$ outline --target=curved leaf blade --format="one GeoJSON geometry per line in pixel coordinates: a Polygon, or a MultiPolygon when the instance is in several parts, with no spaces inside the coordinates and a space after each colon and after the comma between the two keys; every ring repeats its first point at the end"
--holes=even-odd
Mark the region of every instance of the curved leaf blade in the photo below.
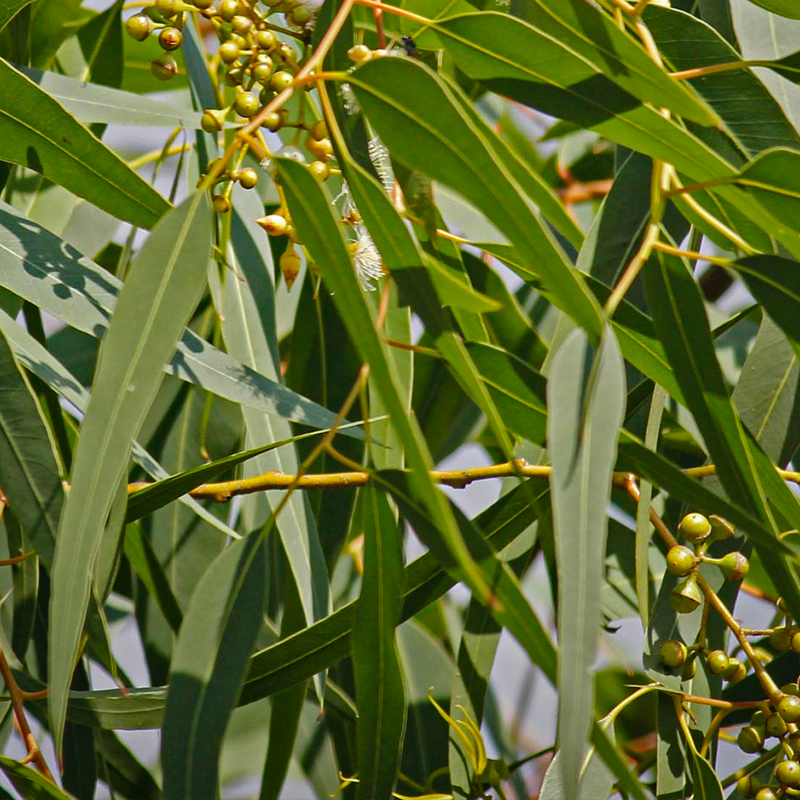
{"type": "Polygon", "coordinates": [[[447,88],[427,67],[411,59],[376,59],[357,70],[351,80],[357,98],[383,140],[397,159],[452,187],[493,219],[516,247],[526,265],[532,269],[540,280],[542,293],[595,337],[599,337],[601,329],[599,306],[579,274],[569,263],[564,253],[523,198],[522,191],[504,166],[498,164],[494,153],[475,126],[459,107],[447,88]]]}
{"type": "Polygon", "coordinates": [[[238,697],[251,649],[261,627],[267,577],[266,552],[262,535],[255,534],[226,548],[208,568],[198,584],[185,615],[172,660],[162,734],[163,793],[165,800],[183,800],[190,797],[199,800],[214,800],[218,795],[218,763],[224,732],[238,697]]]}
{"type": "Polygon", "coordinates": [[[548,448],[553,466],[551,478],[554,530],[559,579],[558,625],[560,646],[559,671],[559,732],[562,778],[567,796],[576,796],[592,718],[594,684],[590,670],[595,658],[595,642],[602,621],[600,596],[604,575],[604,559],[608,520],[606,509],[611,495],[611,481],[616,455],[618,433],[624,417],[626,391],[624,364],[613,332],[607,327],[596,354],[592,353],[584,332],[575,331],[564,341],[555,356],[548,385],[548,448]]]}
{"type": "Polygon", "coordinates": [[[0,84],[4,86],[3,103],[0,107],[0,159],[34,169],[49,179],[121,219],[143,228],[151,228],[170,206],[163,198],[115,154],[72,117],[59,103],[27,77],[0,58],[0,84]]]}
{"type": "Polygon", "coordinates": [[[91,574],[85,566],[93,563],[99,549],[103,528],[118,486],[127,468],[131,445],[160,384],[163,365],[173,352],[175,343],[202,293],[211,244],[211,208],[204,193],[197,193],[166,217],[148,240],[133,263],[108,330],[102,342],[93,389],[74,456],[71,491],[61,518],[52,573],[51,624],[49,640],[50,712],[53,737],[60,750],[69,687],[91,591],[91,574]]]}
{"type": "Polygon", "coordinates": [[[598,9],[590,5],[562,2],[558,4],[533,2],[525,10],[527,22],[503,13],[487,12],[461,15],[438,21],[431,26],[444,39],[458,66],[473,80],[512,79],[553,85],[561,89],[569,89],[576,84],[589,83],[599,75],[605,76],[641,102],[668,108],[674,113],[703,125],[716,125],[719,118],[691,88],[672,79],[656,65],[641,45],[598,9]]]}

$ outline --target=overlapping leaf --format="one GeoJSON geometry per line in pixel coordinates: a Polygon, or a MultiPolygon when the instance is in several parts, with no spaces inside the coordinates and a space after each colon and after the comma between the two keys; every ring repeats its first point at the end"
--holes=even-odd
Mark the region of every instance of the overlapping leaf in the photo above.
{"type": "Polygon", "coordinates": [[[59,103],[27,77],[0,59],[0,81],[4,88],[2,105],[0,109],[0,159],[30,168],[119,218],[146,228],[152,227],[170,206],[166,201],[116,155],[73,118],[59,103]]]}
{"type": "Polygon", "coordinates": [[[49,660],[51,685],[49,703],[53,736],[60,748],[69,686],[90,594],[91,575],[85,567],[94,563],[106,518],[117,488],[127,469],[131,445],[160,383],[163,365],[173,352],[175,342],[201,295],[210,251],[210,206],[204,194],[196,194],[168,216],[146,243],[132,267],[102,346],[92,395],[81,430],[71,476],[72,488],[60,522],[52,574],[51,622],[49,660]]]}

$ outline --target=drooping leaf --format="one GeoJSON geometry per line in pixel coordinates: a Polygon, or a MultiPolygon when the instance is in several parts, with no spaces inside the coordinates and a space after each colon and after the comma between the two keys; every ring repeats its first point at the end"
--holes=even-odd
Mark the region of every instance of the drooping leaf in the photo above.
{"type": "Polygon", "coordinates": [[[193,129],[199,128],[201,115],[197,112],[171,105],[130,92],[126,92],[59,74],[30,68],[20,68],[22,73],[61,104],[66,110],[82,123],[102,123],[162,127],[181,127],[193,129]]]}
{"type": "Polygon", "coordinates": [[[222,737],[239,694],[249,655],[262,621],[267,568],[263,536],[255,534],[226,548],[207,571],[197,586],[185,616],[172,661],[162,735],[162,761],[164,772],[163,797],[176,800],[190,797],[211,800],[218,796],[218,763],[222,737]],[[182,747],[173,747],[172,742],[183,742],[182,747]]]}
{"type": "Polygon", "coordinates": [[[638,42],[621,29],[606,15],[594,7],[563,2],[532,2],[527,4],[524,21],[505,14],[490,12],[461,15],[438,21],[431,26],[445,42],[459,67],[471,78],[481,81],[519,80],[569,91],[576,85],[588,86],[599,77],[603,76],[640,101],[667,108],[679,115],[705,125],[716,125],[716,115],[693,91],[666,76],[638,42]]]}
{"type": "Polygon", "coordinates": [[[151,228],[169,208],[169,204],[117,156],[74,119],[56,100],[4,60],[0,60],[0,80],[4,88],[3,106],[0,110],[0,158],[31,169],[116,216],[141,227],[151,228]]]}
{"type": "Polygon", "coordinates": [[[403,599],[403,562],[401,529],[390,508],[386,495],[368,485],[362,492],[362,528],[365,541],[362,588],[353,630],[352,656],[359,714],[358,723],[359,797],[366,799],[391,795],[396,782],[406,719],[406,702],[402,671],[395,640],[395,628],[399,622],[403,599]]]}
{"type": "Polygon", "coordinates": [[[355,342],[371,369],[371,373],[396,432],[406,448],[406,455],[416,489],[424,500],[425,506],[440,522],[447,547],[461,567],[473,590],[483,597],[489,590],[484,578],[473,565],[455,522],[449,505],[433,485],[428,473],[432,466],[431,459],[418,427],[407,414],[392,362],[388,361],[374,327],[374,322],[346,248],[342,232],[331,210],[331,202],[314,178],[303,166],[287,159],[279,159],[278,173],[293,218],[311,256],[320,264],[326,264],[325,278],[334,293],[334,299],[355,342]]]}
{"type": "Polygon", "coordinates": [[[417,62],[404,59],[379,59],[357,70],[351,81],[360,103],[383,140],[397,159],[452,187],[492,217],[517,248],[524,262],[539,278],[545,296],[568,313],[595,336],[600,334],[599,308],[578,273],[573,269],[556,243],[522,198],[520,189],[506,169],[498,165],[491,149],[448,91],[432,72],[417,62]]]}
{"type": "Polygon", "coordinates": [[[48,568],[52,565],[56,535],[64,494],[53,444],[36,398],[33,394],[5,337],[0,334],[0,486],[11,504],[14,516],[48,568]]]}
{"type": "MultiPolygon", "coordinates": [[[[774,467],[758,445],[747,437],[731,402],[715,353],[699,289],[681,259],[659,253],[657,262],[649,264],[645,272],[645,283],[654,315],[654,322],[711,456],[717,466],[717,472],[725,491],[777,536],[779,529],[772,508],[786,524],[794,527],[792,520],[799,516],[800,505],[775,471],[774,467]]],[[[775,581],[790,607],[797,605],[800,611],[800,589],[795,574],[785,559],[766,548],[762,553],[775,581]]]]}
{"type": "Polygon", "coordinates": [[[625,401],[624,365],[614,334],[607,327],[596,355],[592,354],[586,335],[577,330],[567,338],[556,353],[548,386],[548,448],[553,466],[551,484],[556,552],[559,574],[558,628],[561,651],[559,662],[559,739],[563,782],[567,796],[576,795],[590,727],[593,705],[593,680],[589,671],[594,661],[597,632],[601,624],[600,603],[607,524],[606,507],[610,498],[611,477],[616,456],[617,436],[623,420],[625,401]]]}
{"type": "Polygon", "coordinates": [[[0,755],[0,767],[14,787],[19,791],[22,796],[31,800],[76,800],[74,796],[66,792],[31,767],[14,760],[4,755],[0,755]]]}
{"type": "Polygon", "coordinates": [[[167,217],[149,239],[134,262],[101,347],[91,400],[87,409],[73,463],[71,491],[61,519],[52,574],[51,627],[49,660],[51,685],[49,698],[52,732],[59,748],[70,680],[91,591],[85,564],[92,564],[97,553],[104,524],[116,489],[127,468],[131,445],[161,381],[162,368],[171,355],[177,339],[202,292],[210,244],[210,208],[207,198],[198,192],[167,217]]]}
{"type": "MultiPolygon", "coordinates": [[[[0,203],[0,229],[5,231],[0,252],[0,284],[75,328],[99,339],[106,331],[122,282],[39,225],[27,220],[15,209],[0,203]]],[[[176,351],[165,370],[180,379],[195,384],[230,401],[323,429],[333,422],[335,415],[242,364],[207,342],[188,328],[176,344],[176,351]]],[[[349,428],[342,434],[363,438],[363,432],[349,428]]]]}

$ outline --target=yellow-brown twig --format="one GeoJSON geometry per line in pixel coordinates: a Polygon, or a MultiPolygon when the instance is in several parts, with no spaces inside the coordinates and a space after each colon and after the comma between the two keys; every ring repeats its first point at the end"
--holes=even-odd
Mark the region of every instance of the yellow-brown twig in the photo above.
{"type": "Polygon", "coordinates": [[[14,678],[1,647],[0,648],[0,673],[5,683],[10,697],[17,726],[26,746],[28,752],[24,762],[34,762],[41,773],[52,782],[53,777],[30,729],[24,710],[24,702],[27,694],[21,691],[14,678]]]}

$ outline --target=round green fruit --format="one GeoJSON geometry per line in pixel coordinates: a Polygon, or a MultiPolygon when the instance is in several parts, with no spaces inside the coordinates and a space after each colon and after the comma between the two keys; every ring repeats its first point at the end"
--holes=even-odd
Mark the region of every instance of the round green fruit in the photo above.
{"type": "Polygon", "coordinates": [[[672,590],[670,599],[672,606],[677,613],[682,614],[693,613],[702,603],[703,597],[701,591],[697,585],[696,574],[690,574],[688,578],[678,585],[672,590]]]}
{"type": "Polygon", "coordinates": [[[246,189],[252,189],[258,184],[259,176],[255,169],[249,167],[242,169],[238,176],[238,180],[241,186],[246,189]]]}
{"type": "Polygon", "coordinates": [[[181,46],[183,39],[183,34],[179,29],[172,27],[166,27],[160,31],[158,39],[160,46],[167,51],[172,51],[177,49],[181,46]]]}
{"type": "Polygon", "coordinates": [[[682,520],[679,526],[680,533],[688,540],[695,542],[703,541],[711,532],[711,525],[705,516],[697,512],[693,512],[686,515],[682,520]]]}
{"type": "Polygon", "coordinates": [[[278,43],[277,37],[275,35],[271,30],[259,30],[256,34],[256,42],[259,48],[263,50],[270,51],[276,47],[278,43]]]}
{"type": "Polygon", "coordinates": [[[720,560],[719,567],[726,579],[733,581],[741,581],[748,574],[750,566],[749,561],[741,552],[733,552],[727,554],[720,560]]]}
{"type": "Polygon", "coordinates": [[[163,16],[168,18],[173,16],[177,13],[175,7],[175,0],[156,0],[155,5],[156,10],[163,16]]]}
{"type": "Polygon", "coordinates": [[[685,644],[675,639],[670,639],[662,644],[659,653],[662,664],[670,669],[678,669],[685,663],[688,655],[688,650],[685,644]]]}
{"type": "Polygon", "coordinates": [[[155,59],[151,63],[151,72],[153,76],[159,80],[164,81],[169,80],[175,76],[178,72],[178,64],[172,56],[166,55],[155,59]]]}
{"type": "Polygon", "coordinates": [[[730,657],[727,669],[722,674],[723,678],[730,683],[737,683],[743,679],[746,676],[747,668],[738,658],[730,657]]]}
{"type": "Polygon", "coordinates": [[[784,629],[781,629],[773,632],[768,638],[769,645],[778,652],[785,652],[789,650],[791,646],[791,634],[784,629]]]}
{"type": "Polygon", "coordinates": [[[294,75],[290,72],[281,70],[273,74],[270,80],[270,88],[277,92],[280,92],[290,87],[294,82],[294,75]]]}
{"type": "Polygon", "coordinates": [[[240,54],[240,48],[235,42],[227,41],[220,45],[219,52],[221,60],[226,64],[230,64],[237,60],[240,54]]]}
{"type": "Polygon", "coordinates": [[[250,18],[243,15],[235,15],[231,21],[232,29],[235,33],[241,36],[245,36],[250,31],[253,26],[253,22],[250,18]]]}
{"type": "Polygon", "coordinates": [[[778,714],[776,713],[768,716],[765,725],[765,733],[769,736],[778,738],[786,734],[788,730],[787,722],[778,714]]]}
{"type": "Polygon", "coordinates": [[[263,86],[269,86],[269,81],[273,73],[274,67],[273,61],[266,56],[266,60],[259,61],[252,69],[251,75],[254,80],[263,86]]]}
{"type": "Polygon", "coordinates": [[[696,567],[697,559],[694,553],[690,548],[681,545],[677,545],[669,549],[666,558],[667,569],[671,574],[680,577],[685,577],[696,567]]]}
{"type": "Polygon", "coordinates": [[[800,718],[800,697],[793,695],[785,695],[779,702],[777,708],[778,713],[785,721],[790,723],[797,722],[800,718]]]}
{"type": "Polygon", "coordinates": [[[218,115],[209,110],[206,110],[201,117],[201,126],[204,131],[211,134],[218,133],[222,128],[222,121],[218,115]]]}
{"type": "Polygon", "coordinates": [[[230,211],[231,205],[229,199],[223,195],[216,195],[212,197],[212,208],[215,213],[221,214],[230,211]]]}
{"type": "Polygon", "coordinates": [[[288,12],[287,16],[289,21],[300,27],[304,26],[312,19],[312,12],[306,7],[301,5],[297,5],[288,12]]]}
{"type": "Polygon", "coordinates": [[[237,95],[234,104],[234,108],[239,115],[246,118],[250,118],[256,114],[260,107],[259,99],[251,93],[246,92],[237,95]]]}
{"type": "Polygon", "coordinates": [[[723,650],[715,650],[708,655],[706,659],[706,664],[709,671],[710,672],[715,675],[722,675],[729,668],[730,660],[728,654],[723,650]]]}
{"type": "Polygon", "coordinates": [[[790,787],[795,787],[800,785],[800,763],[792,760],[782,762],[777,766],[775,774],[778,780],[782,785],[790,787]]]}
{"type": "Polygon", "coordinates": [[[226,85],[233,87],[241,85],[244,79],[244,70],[239,65],[229,68],[224,77],[226,85]]]}
{"type": "Polygon", "coordinates": [[[219,14],[225,22],[231,22],[236,15],[239,14],[239,4],[238,0],[222,0],[219,6],[219,14]]]}
{"type": "Polygon", "coordinates": [[[144,14],[136,14],[128,19],[125,24],[127,34],[136,41],[143,41],[148,38],[153,29],[154,25],[150,17],[144,14]]]}
{"type": "Polygon", "coordinates": [[[763,787],[757,792],[755,796],[755,800],[779,800],[778,794],[770,787],[763,787]]]}
{"type": "Polygon", "coordinates": [[[742,751],[749,754],[753,754],[758,752],[762,749],[764,741],[763,735],[759,729],[747,726],[740,730],[737,739],[737,744],[742,751]]]}
{"type": "Polygon", "coordinates": [[[753,798],[759,789],[763,787],[762,782],[754,776],[746,776],[738,780],[736,787],[737,793],[746,798],[753,798]]]}

